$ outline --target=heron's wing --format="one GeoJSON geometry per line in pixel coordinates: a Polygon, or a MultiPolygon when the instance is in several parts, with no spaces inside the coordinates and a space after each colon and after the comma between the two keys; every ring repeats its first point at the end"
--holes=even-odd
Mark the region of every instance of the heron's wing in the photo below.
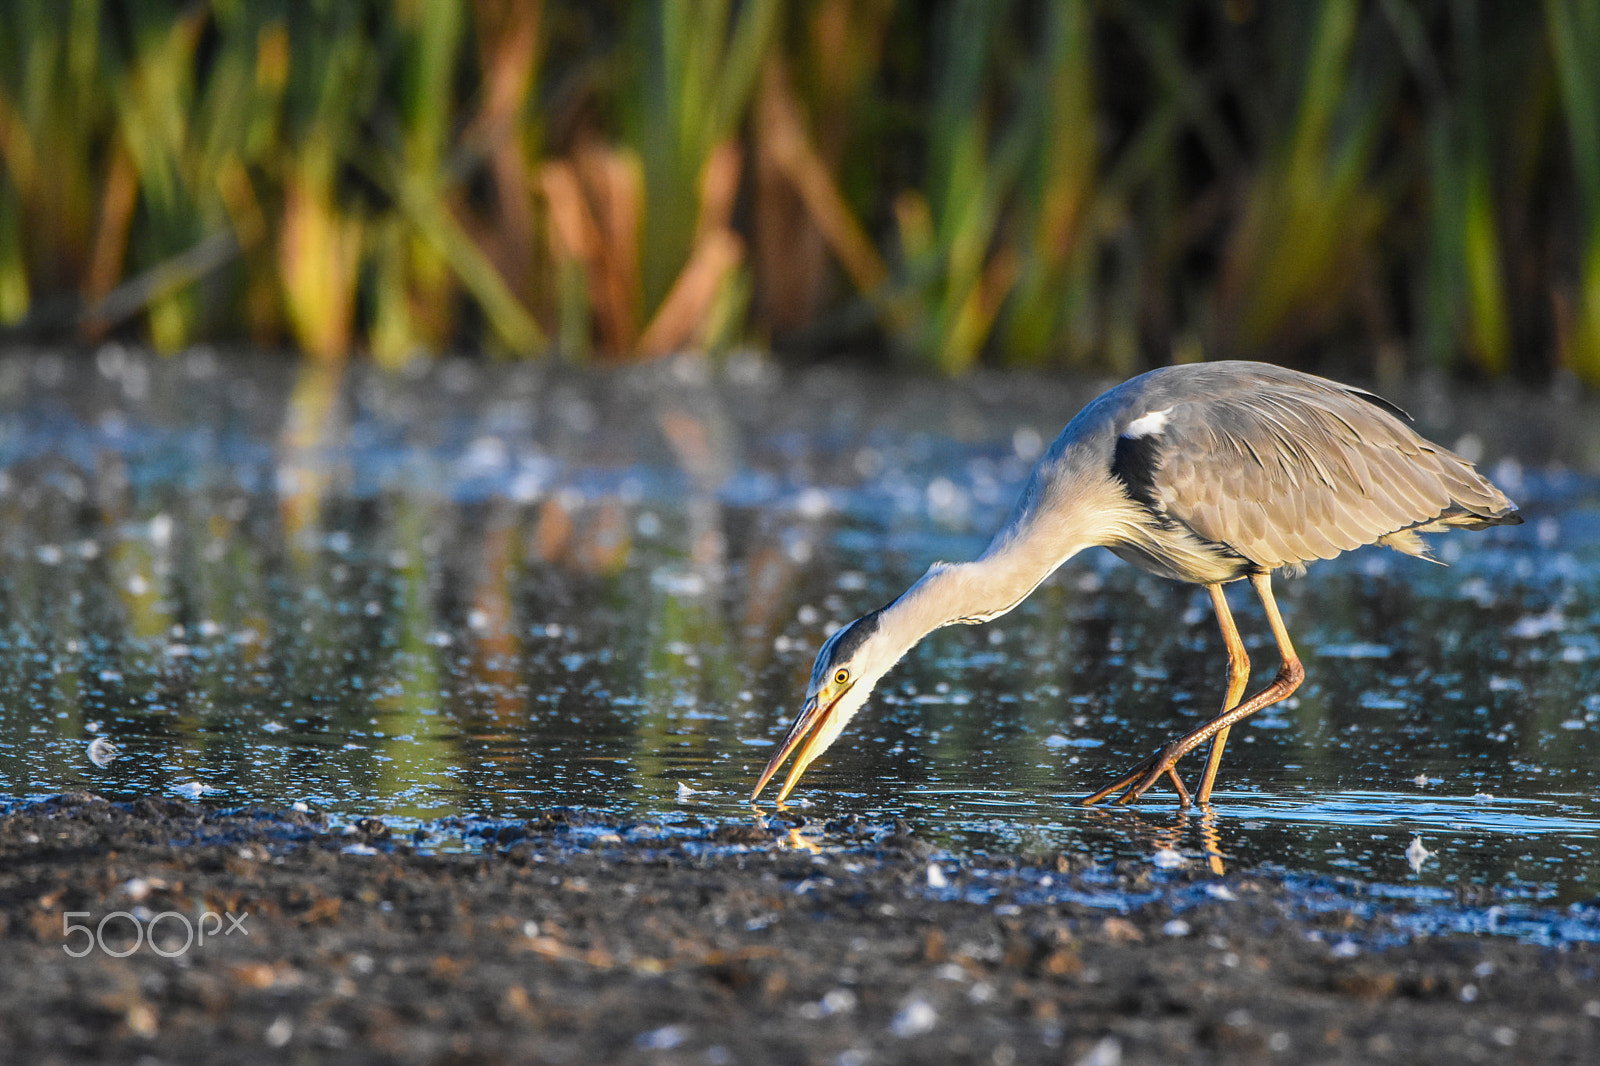
{"type": "Polygon", "coordinates": [[[1463,458],[1420,437],[1403,422],[1356,391],[1339,388],[1296,389],[1267,387],[1215,398],[1187,400],[1167,408],[1158,419],[1129,425],[1147,432],[1120,440],[1148,449],[1147,503],[1209,540],[1224,543],[1261,566],[1271,568],[1324,558],[1379,540],[1417,555],[1426,550],[1411,530],[1492,523],[1515,508],[1463,458]]]}

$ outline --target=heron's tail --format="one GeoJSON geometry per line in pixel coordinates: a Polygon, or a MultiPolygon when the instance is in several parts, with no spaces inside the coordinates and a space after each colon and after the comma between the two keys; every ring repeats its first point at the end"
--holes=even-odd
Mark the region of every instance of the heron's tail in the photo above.
{"type": "Polygon", "coordinates": [[[1435,562],[1440,562],[1432,556],[1430,545],[1418,534],[1446,532],[1451,529],[1479,530],[1498,525],[1522,525],[1523,519],[1516,507],[1502,496],[1506,509],[1493,513],[1481,513],[1454,506],[1438,517],[1378,538],[1377,543],[1409,555],[1435,562]]]}

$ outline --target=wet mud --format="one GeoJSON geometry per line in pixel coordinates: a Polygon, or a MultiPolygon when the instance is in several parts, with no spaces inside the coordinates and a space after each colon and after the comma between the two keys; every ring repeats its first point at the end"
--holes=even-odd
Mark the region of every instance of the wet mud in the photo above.
{"type": "MultiPolygon", "coordinates": [[[[948,855],[902,824],[606,823],[558,810],[517,822],[462,827],[460,850],[433,852],[437,832],[402,832],[374,819],[339,825],[313,810],[220,812],[166,797],[117,804],[80,792],[17,807],[0,821],[0,1047],[12,1062],[419,1062],[890,1063],[1591,1062],[1600,1040],[1600,944],[1576,938],[1416,932],[1405,899],[1374,899],[1359,880],[1296,881],[1267,869],[1223,874],[1175,853],[1109,867],[1072,853],[948,855]]],[[[1462,900],[1492,917],[1493,902],[1462,900]]]]}

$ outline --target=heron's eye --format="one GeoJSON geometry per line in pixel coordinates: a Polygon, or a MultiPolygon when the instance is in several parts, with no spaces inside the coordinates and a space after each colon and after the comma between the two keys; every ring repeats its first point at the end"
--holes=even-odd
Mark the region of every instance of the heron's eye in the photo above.
{"type": "Polygon", "coordinates": [[[849,680],[851,675],[848,669],[842,668],[837,670],[834,676],[834,683],[837,685],[845,685],[849,680]]]}

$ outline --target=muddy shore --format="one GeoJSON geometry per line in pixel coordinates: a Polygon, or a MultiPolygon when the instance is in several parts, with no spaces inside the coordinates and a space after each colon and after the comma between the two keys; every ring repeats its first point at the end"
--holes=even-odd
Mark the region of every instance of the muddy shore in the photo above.
{"type": "Polygon", "coordinates": [[[1406,903],[1363,900],[1360,885],[1307,886],[1268,871],[1215,875],[1201,865],[1096,869],[1075,855],[942,857],[906,827],[810,826],[802,848],[788,826],[598,827],[564,813],[492,830],[469,851],[428,854],[430,841],[371,822],[334,828],[315,811],[216,812],[165,797],[123,805],[76,793],[20,808],[0,819],[0,1047],[10,1062],[912,1063],[1591,1063],[1600,1045],[1600,945],[1578,939],[1538,945],[1499,935],[1419,935],[1404,922],[1406,903]]]}

